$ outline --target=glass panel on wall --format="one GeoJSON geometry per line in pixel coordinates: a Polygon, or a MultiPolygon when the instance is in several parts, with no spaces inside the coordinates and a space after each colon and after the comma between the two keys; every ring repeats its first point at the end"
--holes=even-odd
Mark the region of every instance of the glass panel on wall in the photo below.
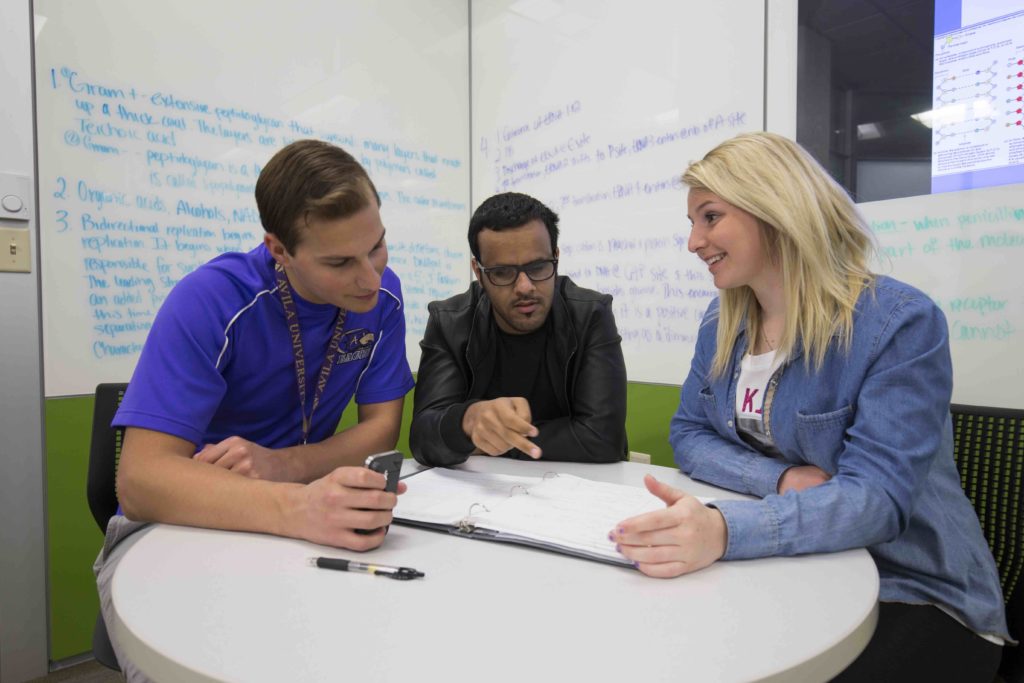
{"type": "Polygon", "coordinates": [[[1024,0],[800,0],[798,123],[797,137],[860,202],[1024,182],[1024,0]]]}

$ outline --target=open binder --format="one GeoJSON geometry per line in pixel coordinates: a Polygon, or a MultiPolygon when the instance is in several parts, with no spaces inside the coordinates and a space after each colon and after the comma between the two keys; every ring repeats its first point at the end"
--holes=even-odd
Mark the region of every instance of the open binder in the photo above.
{"type": "Polygon", "coordinates": [[[406,478],[408,489],[399,499],[393,515],[396,523],[434,529],[469,538],[516,543],[622,566],[633,566],[616,549],[607,536],[617,523],[638,514],[664,508],[664,503],[644,488],[594,481],[567,474],[549,473],[542,477],[526,477],[435,468],[422,471],[406,478]]]}

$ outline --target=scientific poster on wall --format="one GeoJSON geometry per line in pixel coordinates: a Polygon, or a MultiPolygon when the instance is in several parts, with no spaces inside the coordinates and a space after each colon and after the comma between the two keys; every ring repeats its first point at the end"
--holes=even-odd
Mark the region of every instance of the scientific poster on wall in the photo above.
{"type": "Polygon", "coordinates": [[[936,0],[935,23],[932,126],[932,193],[1024,182],[1024,0],[936,0]]]}

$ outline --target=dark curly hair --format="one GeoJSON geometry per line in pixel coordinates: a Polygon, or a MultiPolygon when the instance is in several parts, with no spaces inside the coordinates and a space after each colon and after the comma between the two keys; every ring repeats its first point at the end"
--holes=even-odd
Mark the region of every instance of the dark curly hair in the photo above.
{"type": "Polygon", "coordinates": [[[497,231],[520,227],[533,220],[539,220],[544,223],[550,238],[552,253],[556,251],[558,235],[558,216],[549,208],[533,197],[521,193],[510,192],[495,195],[485,200],[474,212],[469,225],[468,238],[472,254],[479,263],[480,255],[478,237],[481,230],[488,229],[497,231]]]}

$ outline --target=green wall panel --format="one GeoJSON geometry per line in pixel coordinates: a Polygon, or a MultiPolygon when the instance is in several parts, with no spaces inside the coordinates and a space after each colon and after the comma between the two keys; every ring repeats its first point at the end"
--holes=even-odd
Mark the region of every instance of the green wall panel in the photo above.
{"type": "Polygon", "coordinates": [[[91,650],[91,634],[98,608],[98,600],[91,566],[102,544],[102,535],[90,513],[86,498],[87,467],[93,405],[92,397],[46,399],[45,406],[49,571],[50,659],[60,660],[91,650]]]}
{"type": "MultiPolygon", "coordinates": [[[[46,417],[51,650],[50,658],[57,661],[91,651],[92,628],[99,608],[91,567],[102,543],[102,537],[88,509],[85,492],[93,403],[92,397],[46,399],[46,417]]],[[[678,404],[679,387],[630,383],[627,392],[628,411],[627,428],[631,450],[650,453],[654,464],[673,466],[671,451],[667,443],[669,421],[678,404]]],[[[408,455],[408,434],[412,413],[412,392],[406,397],[401,434],[397,448],[408,455]]],[[[342,417],[339,430],[356,423],[356,410],[350,408],[342,417]]]]}
{"type": "Polygon", "coordinates": [[[670,467],[675,466],[668,440],[669,423],[678,406],[680,386],[629,383],[627,387],[627,430],[630,450],[652,454],[652,464],[670,467]]]}

